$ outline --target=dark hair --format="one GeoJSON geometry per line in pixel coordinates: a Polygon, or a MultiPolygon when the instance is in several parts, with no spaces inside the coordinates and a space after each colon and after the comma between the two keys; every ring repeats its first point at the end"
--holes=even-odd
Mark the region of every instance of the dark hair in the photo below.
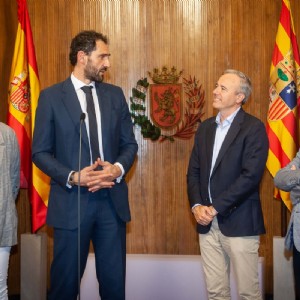
{"type": "Polygon", "coordinates": [[[108,38],[104,35],[95,31],[83,31],[79,33],[72,39],[72,40],[70,48],[69,59],[72,66],[75,66],[77,62],[77,52],[82,51],[88,55],[94,50],[96,49],[96,42],[99,40],[103,41],[106,44],[108,44],[108,38]]]}

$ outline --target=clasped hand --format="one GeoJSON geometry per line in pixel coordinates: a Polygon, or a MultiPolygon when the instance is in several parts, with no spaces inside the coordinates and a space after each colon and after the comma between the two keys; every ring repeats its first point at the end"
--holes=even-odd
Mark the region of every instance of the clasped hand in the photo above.
{"type": "MultiPolygon", "coordinates": [[[[121,169],[117,166],[110,163],[106,161],[102,161],[102,160],[98,158],[93,165],[83,168],[80,173],[80,186],[86,186],[90,192],[94,192],[100,189],[105,188],[112,188],[115,184],[114,180],[120,176],[121,176],[121,169]],[[101,169],[98,168],[100,165],[101,169]]],[[[75,183],[78,183],[78,171],[74,175],[74,179],[75,183]]]]}
{"type": "Polygon", "coordinates": [[[197,222],[198,223],[205,226],[209,224],[217,214],[217,212],[214,208],[213,206],[206,206],[198,205],[193,208],[192,211],[197,222]]]}

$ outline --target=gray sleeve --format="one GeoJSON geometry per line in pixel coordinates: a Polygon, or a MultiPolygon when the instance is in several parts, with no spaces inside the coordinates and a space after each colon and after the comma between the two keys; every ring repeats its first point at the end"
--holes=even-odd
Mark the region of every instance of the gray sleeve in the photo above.
{"type": "Polygon", "coordinates": [[[12,145],[11,152],[11,166],[10,164],[11,170],[11,174],[12,190],[14,199],[18,198],[17,197],[20,185],[20,152],[18,142],[15,134],[14,131],[11,137],[11,147],[12,145]]]}
{"type": "Polygon", "coordinates": [[[279,170],[276,174],[274,178],[274,183],[276,187],[287,192],[289,192],[296,187],[299,186],[300,180],[300,152],[299,150],[295,158],[287,165],[283,168],[279,170]],[[295,170],[291,169],[295,167],[295,170]]]}

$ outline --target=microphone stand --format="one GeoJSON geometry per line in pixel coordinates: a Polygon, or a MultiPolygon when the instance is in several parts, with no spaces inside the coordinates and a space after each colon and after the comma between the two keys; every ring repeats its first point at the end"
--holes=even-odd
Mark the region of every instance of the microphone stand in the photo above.
{"type": "Polygon", "coordinates": [[[80,284],[81,279],[80,272],[81,274],[80,255],[80,238],[81,234],[80,225],[80,189],[81,179],[80,181],[81,175],[81,163],[82,137],[82,122],[84,121],[85,117],[85,113],[82,113],[80,116],[80,136],[79,141],[80,139],[79,150],[79,155],[78,170],[79,168],[78,175],[78,300],[82,299],[81,298],[80,292],[81,292],[80,284]]]}

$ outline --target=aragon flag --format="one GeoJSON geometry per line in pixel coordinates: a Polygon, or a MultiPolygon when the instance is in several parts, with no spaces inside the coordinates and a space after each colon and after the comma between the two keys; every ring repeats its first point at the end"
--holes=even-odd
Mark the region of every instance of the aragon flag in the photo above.
{"type": "MultiPolygon", "coordinates": [[[[289,0],[282,0],[282,6],[280,18],[272,60],[270,73],[269,104],[267,130],[269,141],[269,153],[267,163],[267,167],[273,177],[276,175],[277,171],[288,164],[295,156],[298,149],[299,104],[300,96],[300,67],[299,52],[295,34],[290,4],[289,0]]],[[[290,211],[292,206],[288,193],[275,189],[274,196],[283,201],[290,211]]]]}
{"type": "Polygon", "coordinates": [[[18,8],[18,27],[10,76],[9,87],[7,124],[15,130],[20,147],[21,163],[21,188],[28,188],[32,211],[32,231],[36,232],[45,222],[48,203],[49,185],[49,178],[32,164],[31,155],[31,143],[34,126],[35,112],[40,91],[40,86],[37,66],[32,34],[26,0],[17,0],[18,8]]]}

